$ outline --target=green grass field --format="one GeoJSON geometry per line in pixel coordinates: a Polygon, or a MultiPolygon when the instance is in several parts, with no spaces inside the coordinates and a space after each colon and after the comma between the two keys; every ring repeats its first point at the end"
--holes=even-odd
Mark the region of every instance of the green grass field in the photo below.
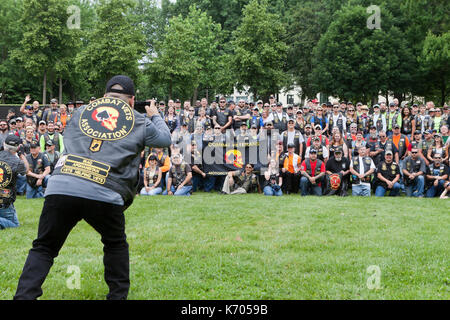
{"type": "MultiPolygon", "coordinates": [[[[159,197],[151,198],[138,197],[132,207],[126,212],[128,241],[130,246],[131,287],[128,299],[170,300],[177,299],[268,299],[274,300],[307,299],[450,299],[449,255],[450,201],[435,199],[385,198],[305,198],[295,195],[272,198],[261,195],[228,196],[200,193],[188,198],[159,197]],[[378,289],[374,288],[376,274],[366,269],[376,265],[380,272],[378,289]]],[[[102,246],[99,235],[85,222],[81,222],[71,232],[44,285],[42,299],[104,299],[108,288],[103,279],[102,246]],[[71,265],[79,266],[81,273],[80,289],[71,289],[66,285],[72,274],[67,272],[71,265]]],[[[0,231],[0,299],[11,299],[32,241],[35,237],[43,200],[27,200],[20,198],[16,202],[21,228],[0,231]]]]}

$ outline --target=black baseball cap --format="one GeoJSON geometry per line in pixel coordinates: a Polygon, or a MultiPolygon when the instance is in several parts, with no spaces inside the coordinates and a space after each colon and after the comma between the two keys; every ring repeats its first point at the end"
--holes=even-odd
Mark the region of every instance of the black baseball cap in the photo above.
{"type": "Polygon", "coordinates": [[[52,141],[53,140],[49,140],[46,142],[46,146],[53,146],[54,145],[52,141]]]}
{"type": "Polygon", "coordinates": [[[39,143],[35,140],[33,140],[30,145],[30,148],[36,148],[40,147],[39,143]]]}
{"type": "Polygon", "coordinates": [[[129,77],[124,75],[117,75],[113,77],[107,82],[106,89],[106,93],[110,92],[124,94],[134,96],[135,94],[135,89],[133,80],[129,77]],[[122,90],[116,89],[112,89],[113,86],[118,84],[123,88],[122,90]]]}
{"type": "Polygon", "coordinates": [[[314,153],[318,154],[317,153],[317,150],[312,148],[309,150],[309,154],[314,153]]]}
{"type": "Polygon", "coordinates": [[[9,134],[5,140],[5,144],[11,146],[16,147],[22,144],[22,140],[17,136],[13,134],[9,134]]]}

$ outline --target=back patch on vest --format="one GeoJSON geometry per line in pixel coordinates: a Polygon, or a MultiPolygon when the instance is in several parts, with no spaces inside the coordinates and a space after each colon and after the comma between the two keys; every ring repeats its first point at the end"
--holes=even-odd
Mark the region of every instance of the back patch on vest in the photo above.
{"type": "Polygon", "coordinates": [[[133,109],[123,100],[116,98],[101,98],[94,101],[85,108],[80,115],[79,126],[81,132],[92,139],[90,150],[93,152],[99,152],[104,141],[113,141],[125,138],[132,130],[134,126],[135,120],[133,109]]]}
{"type": "Polygon", "coordinates": [[[110,166],[106,164],[96,161],[78,156],[72,155],[62,156],[58,162],[57,167],[62,165],[61,172],[62,173],[71,175],[86,179],[100,184],[105,184],[107,178],[110,170],[110,166]]]}
{"type": "Polygon", "coordinates": [[[11,182],[12,178],[12,170],[11,168],[6,162],[0,161],[0,188],[4,188],[8,187],[11,182]]]}

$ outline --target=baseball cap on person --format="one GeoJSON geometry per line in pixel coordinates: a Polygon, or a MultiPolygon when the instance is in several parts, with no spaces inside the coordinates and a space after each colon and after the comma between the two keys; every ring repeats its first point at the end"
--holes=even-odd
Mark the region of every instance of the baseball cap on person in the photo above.
{"type": "Polygon", "coordinates": [[[5,144],[10,146],[15,147],[19,146],[22,142],[22,140],[17,136],[13,134],[9,134],[5,140],[5,144]]]}
{"type": "Polygon", "coordinates": [[[40,146],[36,140],[33,140],[30,145],[30,148],[37,148],[39,147],[40,149],[40,146]]]}
{"type": "Polygon", "coordinates": [[[334,153],[337,154],[342,154],[343,152],[341,148],[339,148],[335,150],[334,153]]]}
{"type": "Polygon", "coordinates": [[[54,145],[52,141],[53,140],[49,140],[46,142],[46,146],[53,146],[54,145]]]}
{"type": "Polygon", "coordinates": [[[136,95],[135,94],[135,89],[133,80],[127,76],[123,75],[117,75],[113,77],[107,82],[106,89],[106,93],[110,92],[124,94],[132,96],[136,95]],[[115,85],[119,85],[124,89],[113,89],[111,88],[115,85]]]}
{"type": "Polygon", "coordinates": [[[33,106],[29,105],[24,108],[27,110],[32,110],[33,108],[33,106]]]}
{"type": "Polygon", "coordinates": [[[17,116],[16,121],[21,121],[22,122],[23,121],[22,117],[18,117],[17,116]]]}
{"type": "Polygon", "coordinates": [[[393,128],[395,129],[399,129],[400,128],[399,124],[394,124],[393,128]]]}
{"type": "Polygon", "coordinates": [[[426,129],[425,134],[432,134],[432,131],[431,130],[427,130],[426,129]]]}
{"type": "Polygon", "coordinates": [[[46,122],[43,120],[42,119],[39,123],[39,125],[44,124],[45,126],[46,122]]]}
{"type": "Polygon", "coordinates": [[[309,150],[309,154],[315,153],[316,154],[317,154],[317,150],[312,148],[309,150]]]}
{"type": "Polygon", "coordinates": [[[420,130],[416,130],[414,133],[415,135],[420,134],[421,134],[421,131],[420,130]]]}
{"type": "Polygon", "coordinates": [[[393,155],[393,152],[391,150],[387,150],[385,153],[385,155],[393,155]]]}
{"type": "Polygon", "coordinates": [[[394,104],[396,103],[393,102],[389,103],[390,108],[391,107],[396,105],[394,104]]]}
{"type": "Polygon", "coordinates": [[[381,107],[377,104],[376,104],[372,107],[375,108],[379,108],[381,107]]]}
{"type": "Polygon", "coordinates": [[[57,99],[51,99],[50,103],[58,103],[57,99]]]}

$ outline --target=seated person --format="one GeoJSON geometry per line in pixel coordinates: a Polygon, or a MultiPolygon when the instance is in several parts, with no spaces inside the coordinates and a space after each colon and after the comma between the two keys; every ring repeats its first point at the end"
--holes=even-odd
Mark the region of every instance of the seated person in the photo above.
{"type": "Polygon", "coordinates": [[[352,196],[371,196],[371,183],[372,175],[376,169],[375,165],[372,159],[367,154],[367,150],[365,146],[360,146],[358,150],[358,156],[352,158],[350,165],[350,171],[352,175],[352,196]]]}
{"type": "Polygon", "coordinates": [[[423,197],[424,195],[425,178],[424,175],[426,171],[426,167],[425,160],[419,156],[419,151],[417,147],[413,147],[411,150],[411,155],[405,158],[404,162],[403,175],[403,179],[405,186],[406,195],[409,197],[413,196],[416,197],[423,197]]]}
{"type": "Polygon", "coordinates": [[[349,160],[345,157],[343,157],[343,149],[337,149],[334,153],[334,157],[330,158],[326,165],[327,190],[326,195],[336,195],[347,196],[348,185],[350,172],[350,165],[349,160]]]}
{"type": "Polygon", "coordinates": [[[222,190],[222,194],[242,194],[256,192],[261,193],[260,186],[258,182],[258,177],[253,172],[254,166],[251,164],[246,164],[244,170],[232,171],[228,172],[224,182],[222,190]]]}
{"type": "Polygon", "coordinates": [[[270,161],[268,170],[264,173],[264,187],[263,189],[264,195],[269,196],[282,196],[282,192],[281,188],[282,184],[282,177],[280,174],[279,170],[279,166],[276,160],[275,159],[271,159],[270,161]]]}
{"type": "Polygon", "coordinates": [[[434,155],[433,163],[429,165],[427,169],[426,178],[428,189],[426,193],[426,198],[431,198],[440,195],[444,190],[444,185],[449,176],[449,167],[442,163],[442,157],[439,153],[434,155]]]}
{"type": "Polygon", "coordinates": [[[381,197],[385,196],[386,191],[390,190],[390,196],[397,196],[401,188],[399,181],[400,177],[400,169],[398,164],[393,161],[394,153],[390,150],[385,151],[385,160],[381,162],[378,166],[377,171],[377,185],[375,193],[375,197],[381,197]]]}
{"type": "Polygon", "coordinates": [[[27,199],[38,198],[44,198],[44,188],[46,187],[50,172],[51,168],[46,156],[41,151],[40,153],[41,148],[39,144],[35,141],[30,146],[30,154],[26,156],[29,166],[28,170],[26,174],[27,178],[26,195],[27,199]]]}
{"type": "Polygon", "coordinates": [[[158,159],[155,154],[151,154],[148,158],[148,162],[149,166],[144,169],[144,186],[141,191],[139,195],[146,196],[152,196],[157,195],[162,193],[161,181],[162,179],[162,172],[157,164],[158,159]]]}
{"type": "Polygon", "coordinates": [[[300,171],[302,176],[300,180],[300,188],[302,196],[312,195],[321,196],[322,194],[322,187],[321,183],[325,175],[325,163],[317,158],[317,151],[314,149],[309,149],[309,157],[305,159],[302,163],[300,171]]]}
{"type": "Polygon", "coordinates": [[[166,191],[162,195],[191,196],[192,186],[192,173],[191,166],[183,161],[183,158],[181,154],[178,153],[172,156],[172,166],[170,169],[168,174],[167,187],[166,191]]]}

